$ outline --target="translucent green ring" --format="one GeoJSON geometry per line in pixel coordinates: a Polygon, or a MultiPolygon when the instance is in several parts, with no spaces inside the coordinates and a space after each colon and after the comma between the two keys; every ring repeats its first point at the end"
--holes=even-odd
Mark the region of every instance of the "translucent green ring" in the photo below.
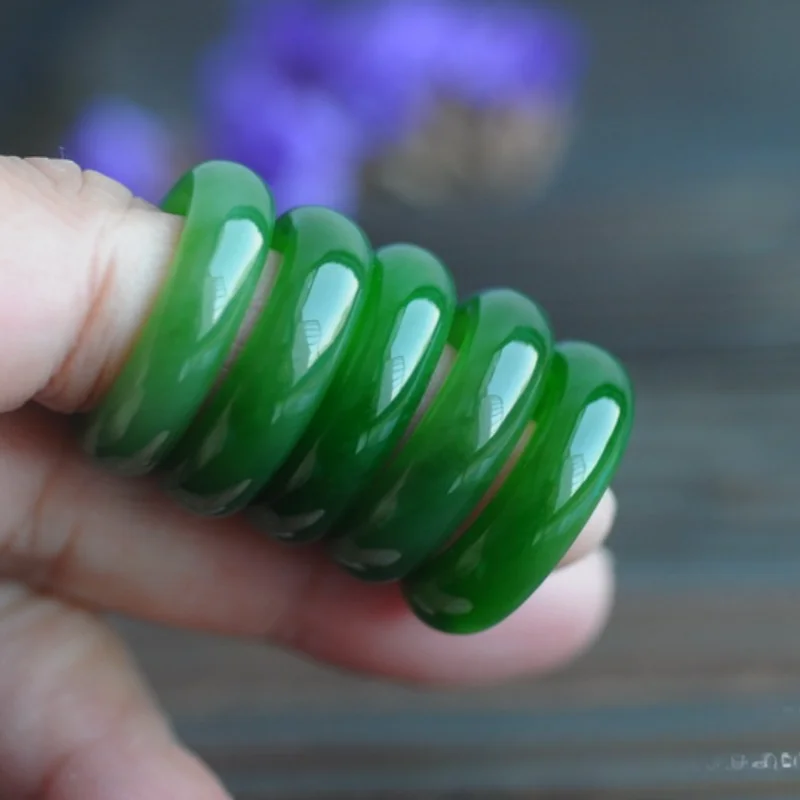
{"type": "Polygon", "coordinates": [[[207,162],[186,173],[162,202],[162,210],[186,218],[173,262],[154,306],[123,369],[100,406],[88,417],[84,440],[85,450],[97,459],[127,475],[143,475],[155,469],[183,435],[211,389],[233,345],[255,293],[273,234],[275,215],[273,197],[261,179],[243,166],[227,162],[207,162]]]}

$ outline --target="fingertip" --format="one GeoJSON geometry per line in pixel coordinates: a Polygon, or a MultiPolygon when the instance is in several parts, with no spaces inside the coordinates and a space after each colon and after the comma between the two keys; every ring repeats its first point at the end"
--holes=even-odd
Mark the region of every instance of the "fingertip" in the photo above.
{"type": "Polygon", "coordinates": [[[564,668],[589,652],[600,638],[610,618],[615,592],[614,562],[606,549],[599,549],[584,558],[553,573],[527,602],[498,626],[465,642],[462,653],[455,646],[450,656],[451,676],[444,669],[439,682],[467,685],[494,683],[525,676],[541,677],[564,668]]]}
{"type": "Polygon", "coordinates": [[[618,508],[618,502],[613,491],[609,490],[604,494],[586,525],[558,566],[563,568],[584,558],[602,546],[611,533],[616,519],[618,508]]]}
{"type": "Polygon", "coordinates": [[[315,658],[350,669],[419,685],[472,686],[507,680],[521,675],[540,676],[562,667],[586,652],[594,644],[607,624],[614,597],[614,564],[606,550],[598,550],[587,557],[552,574],[526,604],[499,625],[489,631],[469,636],[454,636],[431,629],[410,614],[396,586],[371,587],[360,585],[353,579],[331,575],[327,585],[315,594],[314,607],[306,607],[295,621],[287,643],[315,658]]]}

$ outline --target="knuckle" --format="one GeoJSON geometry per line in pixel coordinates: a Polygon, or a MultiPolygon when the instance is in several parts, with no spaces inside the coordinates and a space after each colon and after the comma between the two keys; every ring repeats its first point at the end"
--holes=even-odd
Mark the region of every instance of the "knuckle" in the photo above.
{"type": "Polygon", "coordinates": [[[0,218],[3,222],[4,249],[0,256],[0,275],[15,289],[13,302],[0,296],[0,315],[7,306],[13,311],[19,331],[16,338],[28,348],[21,354],[0,344],[0,370],[16,376],[11,389],[0,388],[0,409],[15,409],[32,399],[57,412],[72,413],[89,409],[112,383],[159,287],[180,232],[180,221],[137,199],[124,186],[109,178],[64,159],[0,157],[0,218]]]}
{"type": "Polygon", "coordinates": [[[133,195],[125,187],[100,173],[83,169],[73,161],[46,159],[28,159],[23,162],[24,180],[35,193],[35,203],[49,205],[52,211],[51,217],[67,232],[61,239],[73,242],[65,259],[69,265],[72,283],[70,289],[78,294],[73,305],[74,317],[68,342],[46,383],[37,396],[38,401],[52,409],[71,412],[83,409],[91,401],[108,360],[108,348],[114,345],[115,321],[112,307],[118,268],[120,243],[135,205],[133,195]]]}
{"type": "Polygon", "coordinates": [[[271,607],[260,624],[259,637],[265,640],[278,642],[292,650],[302,652],[313,651],[318,629],[319,609],[325,605],[326,592],[331,584],[331,580],[338,581],[341,576],[331,572],[330,564],[321,550],[311,554],[304,566],[297,575],[293,586],[271,607]]]}
{"type": "Polygon", "coordinates": [[[40,158],[27,158],[22,160],[25,170],[42,190],[55,192],[61,195],[79,195],[83,182],[83,171],[75,161],[40,158]]]}
{"type": "Polygon", "coordinates": [[[110,178],[82,168],[75,162],[63,159],[0,157],[0,205],[12,212],[39,220],[44,216],[50,225],[69,226],[73,231],[83,235],[101,225],[104,218],[126,211],[132,203],[132,195],[125,187],[110,178]]]}

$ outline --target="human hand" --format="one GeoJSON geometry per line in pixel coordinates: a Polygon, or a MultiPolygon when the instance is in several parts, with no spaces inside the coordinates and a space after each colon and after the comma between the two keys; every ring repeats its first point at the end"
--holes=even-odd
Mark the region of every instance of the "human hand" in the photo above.
{"type": "Polygon", "coordinates": [[[613,590],[612,564],[601,545],[611,526],[616,505],[609,492],[561,566],[526,605],[497,628],[471,637],[447,636],[424,627],[408,611],[396,587],[364,585],[331,565],[313,549],[291,549],[268,540],[235,519],[203,520],[180,509],[147,480],[122,480],[99,471],[81,454],[68,415],[91,407],[111,385],[153,300],[180,232],[181,221],[132,198],[121,186],[68,162],[0,158],[0,663],[0,795],[45,800],[223,799],[227,796],[214,778],[177,742],[122,645],[97,615],[108,610],[173,626],[273,642],[339,666],[399,680],[450,685],[483,683],[526,673],[540,674],[563,664],[594,641],[606,621],[613,590]]]}

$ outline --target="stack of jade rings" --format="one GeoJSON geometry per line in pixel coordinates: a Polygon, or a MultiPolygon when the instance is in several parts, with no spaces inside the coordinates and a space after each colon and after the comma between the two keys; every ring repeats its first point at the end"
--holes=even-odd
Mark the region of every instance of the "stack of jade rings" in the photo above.
{"type": "Polygon", "coordinates": [[[340,214],[321,207],[300,207],[277,218],[271,192],[261,179],[242,165],[212,160],[184,174],[162,203],[163,211],[184,217],[184,226],[169,273],[119,377],[85,424],[85,447],[96,459],[127,475],[158,474],[169,492],[193,512],[206,516],[245,515],[258,529],[287,543],[321,542],[341,567],[363,581],[399,581],[410,608],[427,625],[448,633],[472,633],[491,628],[518,608],[555,569],[589,519],[613,477],[627,444],[633,419],[633,391],[625,370],[615,358],[589,343],[555,343],[547,317],[533,301],[510,289],[491,289],[459,303],[450,273],[434,255],[414,245],[398,244],[374,251],[360,227],[340,214]],[[248,312],[261,292],[262,307],[254,322],[248,312]]]}

